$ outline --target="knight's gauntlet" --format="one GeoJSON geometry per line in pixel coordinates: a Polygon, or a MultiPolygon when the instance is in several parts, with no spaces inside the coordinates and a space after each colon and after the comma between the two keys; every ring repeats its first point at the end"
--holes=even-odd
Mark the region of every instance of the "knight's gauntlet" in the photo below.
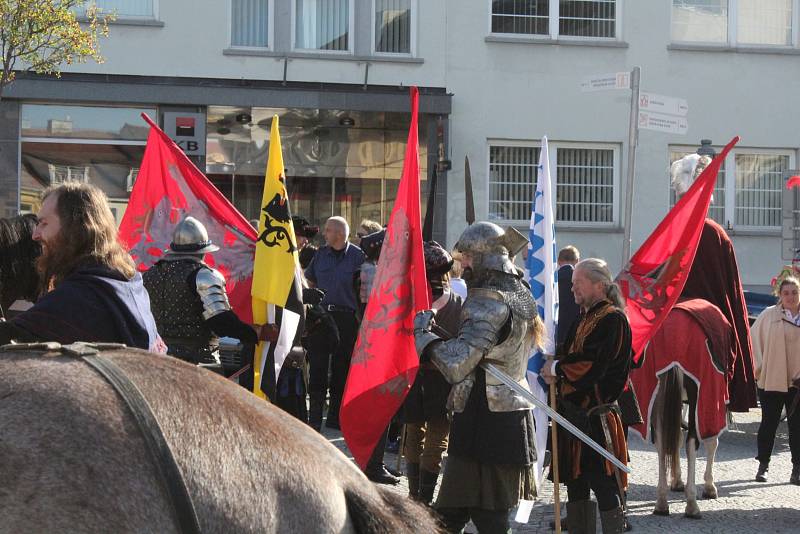
{"type": "Polygon", "coordinates": [[[417,313],[414,320],[414,332],[416,349],[418,356],[422,360],[426,348],[436,341],[441,341],[441,338],[431,331],[435,314],[434,310],[425,310],[417,313]]]}

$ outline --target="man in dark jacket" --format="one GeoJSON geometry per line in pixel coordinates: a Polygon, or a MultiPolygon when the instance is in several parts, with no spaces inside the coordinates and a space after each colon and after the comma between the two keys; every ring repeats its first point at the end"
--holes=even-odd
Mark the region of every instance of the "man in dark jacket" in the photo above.
{"type": "MultiPolygon", "coordinates": [[[[404,450],[410,497],[425,504],[431,503],[441,468],[443,454],[447,448],[450,429],[446,406],[451,387],[432,362],[421,362],[414,382],[405,400],[402,413],[406,428],[404,450]]],[[[460,296],[451,291],[449,284],[449,273],[454,262],[450,254],[435,241],[424,242],[424,251],[426,274],[433,296],[432,309],[436,310],[436,321],[443,339],[449,339],[456,335],[460,327],[463,301],[460,296]]]]}
{"type": "Polygon", "coordinates": [[[558,290],[559,296],[558,309],[557,346],[561,346],[564,342],[566,335],[572,324],[577,318],[580,312],[580,308],[575,302],[572,292],[572,277],[574,269],[574,265],[580,260],[580,254],[577,248],[571,245],[565,247],[560,250],[557,258],[558,266],[558,290]]]}
{"type": "Polygon", "coordinates": [[[42,341],[55,341],[66,344],[78,341],[123,343],[130,346],[163,353],[166,348],[160,338],[151,312],[148,294],[130,256],[118,241],[115,221],[103,192],[91,185],[74,182],[68,182],[45,191],[33,238],[42,245],[42,254],[36,263],[42,284],[42,295],[34,306],[8,322],[0,323],[0,343],[42,341]]]}

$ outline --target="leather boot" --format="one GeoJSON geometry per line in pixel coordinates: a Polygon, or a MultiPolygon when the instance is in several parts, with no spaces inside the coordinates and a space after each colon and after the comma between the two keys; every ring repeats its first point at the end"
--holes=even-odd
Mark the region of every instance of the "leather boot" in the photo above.
{"type": "Polygon", "coordinates": [[[567,511],[569,519],[569,532],[572,534],[595,534],[596,530],[596,505],[593,501],[587,500],[573,502],[567,502],[567,511]]]}
{"type": "Polygon", "coordinates": [[[430,472],[424,469],[420,469],[420,475],[419,498],[420,502],[426,505],[430,505],[433,500],[433,496],[437,483],[439,474],[430,472]]]}
{"type": "Polygon", "coordinates": [[[309,396],[309,404],[308,423],[311,428],[318,432],[321,432],[324,406],[324,395],[319,393],[311,393],[309,396]]]}
{"type": "Polygon", "coordinates": [[[618,507],[608,511],[601,511],[600,514],[602,529],[603,534],[622,534],[625,530],[625,519],[622,507],[618,507]]]}
{"type": "Polygon", "coordinates": [[[800,464],[793,464],[793,466],[789,481],[790,484],[796,485],[800,486],[800,464]]]}
{"type": "Polygon", "coordinates": [[[409,488],[409,497],[414,500],[418,500],[419,496],[420,478],[420,467],[419,463],[406,462],[405,470],[409,488]]]}
{"type": "Polygon", "coordinates": [[[766,474],[768,470],[769,463],[761,461],[756,475],[755,480],[759,482],[767,482],[766,474]]]}

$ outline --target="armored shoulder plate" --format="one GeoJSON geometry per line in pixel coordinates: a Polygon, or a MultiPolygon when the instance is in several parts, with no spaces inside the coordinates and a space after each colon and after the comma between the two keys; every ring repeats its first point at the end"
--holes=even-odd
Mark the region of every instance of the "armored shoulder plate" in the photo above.
{"type": "MultiPolygon", "coordinates": [[[[537,314],[537,308],[530,289],[521,279],[514,275],[497,271],[490,271],[489,274],[480,286],[483,289],[493,290],[500,294],[502,299],[511,309],[513,314],[524,321],[528,321],[534,318],[537,314]]],[[[470,293],[471,296],[478,288],[474,288],[470,293]]]]}
{"type": "Polygon", "coordinates": [[[197,292],[203,305],[203,318],[207,320],[220,313],[231,310],[225,287],[225,280],[221,273],[216,270],[204,265],[197,273],[196,278],[196,284],[197,292]]]}

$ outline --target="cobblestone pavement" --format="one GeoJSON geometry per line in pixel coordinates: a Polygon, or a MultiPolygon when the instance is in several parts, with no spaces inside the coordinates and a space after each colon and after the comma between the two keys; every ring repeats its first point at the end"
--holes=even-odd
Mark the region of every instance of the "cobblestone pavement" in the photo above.
{"type": "MultiPolygon", "coordinates": [[[[760,483],[753,481],[758,462],[754,460],[760,411],[756,409],[747,414],[734,414],[734,424],[722,435],[714,467],[714,477],[720,497],[714,501],[697,498],[703,519],[691,520],[684,517],[684,493],[669,493],[670,517],[652,516],[657,480],[657,457],[654,447],[632,434],[630,444],[632,473],[629,480],[629,516],[636,532],[705,533],[800,533],[800,487],[787,484],[791,470],[787,425],[784,421],[779,428],[767,483],[760,483]]],[[[535,503],[528,524],[511,523],[514,533],[550,533],[549,523],[553,518],[553,485],[546,481],[542,494],[535,503]]],[[[703,472],[705,468],[705,454],[702,446],[698,452],[696,483],[699,497],[702,492],[703,472]]],[[[339,432],[326,429],[325,435],[338,448],[351,457],[339,432]]],[[[397,456],[387,453],[384,458],[388,466],[396,467],[397,456]]],[[[393,487],[399,492],[407,494],[407,482],[404,477],[399,486],[393,487]]],[[[685,453],[682,453],[683,480],[686,478],[685,453]]],[[[562,485],[561,502],[566,502],[566,489],[562,485]]],[[[566,513],[562,503],[562,516],[566,513]]],[[[469,526],[467,532],[475,532],[469,526]]]]}

